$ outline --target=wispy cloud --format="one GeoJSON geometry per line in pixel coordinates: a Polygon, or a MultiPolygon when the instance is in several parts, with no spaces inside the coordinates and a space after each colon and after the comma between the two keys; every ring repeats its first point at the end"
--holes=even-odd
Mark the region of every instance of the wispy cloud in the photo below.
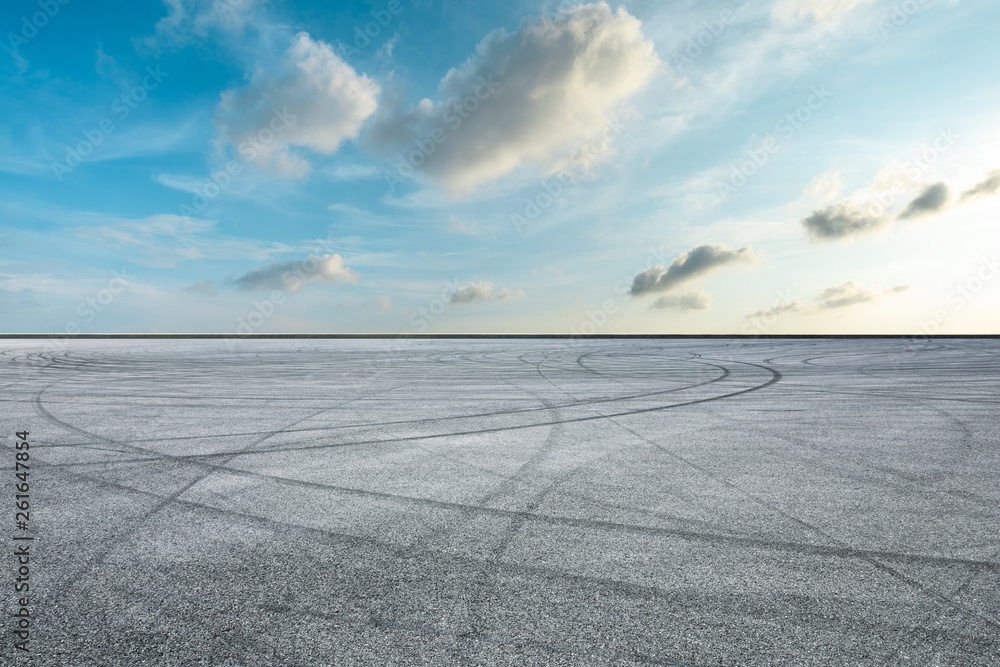
{"type": "Polygon", "coordinates": [[[659,309],[675,309],[683,312],[694,311],[703,311],[709,309],[711,305],[711,297],[703,288],[697,288],[689,292],[677,295],[668,295],[660,297],[653,302],[650,308],[659,309]]]}
{"type": "Polygon", "coordinates": [[[791,18],[811,18],[818,22],[827,22],[839,20],[860,6],[872,3],[874,0],[777,0],[774,9],[774,14],[777,18],[787,20],[791,18]]]}
{"type": "Polygon", "coordinates": [[[323,170],[323,174],[332,180],[337,181],[355,181],[369,179],[379,177],[382,173],[381,169],[373,165],[366,165],[350,163],[344,164],[334,165],[323,170]]]}
{"type": "Polygon", "coordinates": [[[489,231],[485,229],[475,220],[462,220],[453,215],[449,219],[450,224],[448,228],[451,232],[478,238],[485,238],[493,235],[489,231]]]}
{"type": "Polygon", "coordinates": [[[512,291],[506,288],[495,289],[493,282],[480,282],[456,289],[450,298],[449,305],[455,305],[468,304],[481,301],[505,301],[522,298],[526,294],[521,290],[512,291]]]}
{"type": "Polygon", "coordinates": [[[746,315],[746,319],[760,319],[769,320],[786,313],[803,312],[803,306],[797,301],[787,302],[783,301],[769,308],[756,311],[746,315]]]}
{"type": "Polygon", "coordinates": [[[959,199],[959,203],[965,203],[981,197],[991,196],[1000,192],[1000,168],[991,172],[986,179],[964,192],[959,199]]]}
{"type": "Polygon", "coordinates": [[[110,218],[102,218],[103,223],[72,227],[68,231],[78,237],[102,244],[123,249],[130,253],[130,261],[150,266],[170,267],[186,261],[209,259],[248,259],[257,260],[266,259],[276,254],[295,251],[298,247],[276,242],[265,242],[219,234],[216,230],[217,222],[171,214],[159,214],[138,220],[110,218]]]}
{"type": "Polygon", "coordinates": [[[214,32],[221,31],[233,34],[241,34],[249,24],[258,23],[262,0],[164,0],[168,13],[156,23],[153,34],[134,39],[135,46],[141,53],[157,55],[162,51],[183,46],[194,40],[207,38],[214,32]]]}
{"type": "Polygon", "coordinates": [[[214,282],[201,280],[189,285],[182,287],[183,291],[209,296],[215,296],[219,293],[214,282]]]}
{"type": "Polygon", "coordinates": [[[899,285],[883,290],[876,288],[869,288],[856,281],[852,280],[836,286],[830,287],[821,291],[817,299],[821,309],[827,310],[843,308],[856,304],[876,302],[884,295],[898,294],[909,290],[911,286],[904,284],[899,285]]]}

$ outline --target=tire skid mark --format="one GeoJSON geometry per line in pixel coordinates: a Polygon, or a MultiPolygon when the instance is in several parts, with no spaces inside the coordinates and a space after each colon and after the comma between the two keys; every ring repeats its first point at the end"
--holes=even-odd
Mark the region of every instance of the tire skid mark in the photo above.
{"type": "MultiPolygon", "coordinates": [[[[107,546],[99,550],[96,555],[74,573],[63,579],[46,598],[50,600],[58,600],[78,581],[104,562],[116,548],[136,534],[151,518],[176,501],[186,492],[218,470],[212,467],[208,467],[179,489],[167,496],[161,496],[161,501],[115,533],[111,538],[107,539],[107,546]]],[[[286,426],[272,431],[261,438],[230,454],[219,468],[225,469],[225,464],[242,455],[248,453],[261,443],[271,438],[284,433],[286,428],[303,422],[352,402],[357,399],[351,399],[312,413],[286,426]]],[[[41,401],[41,397],[47,389],[54,385],[49,385],[36,394],[33,401],[39,414],[44,418],[60,426],[106,440],[103,436],[92,434],[60,420],[46,410],[41,401]]],[[[184,460],[167,456],[160,459],[175,462],[184,460]]]]}
{"type": "MultiPolygon", "coordinates": [[[[854,548],[848,546],[824,545],[725,535],[568,517],[559,517],[406,496],[279,477],[235,469],[219,468],[230,473],[268,479],[280,483],[351,495],[377,497],[390,500],[457,511],[468,510],[501,518],[522,517],[528,521],[562,527],[578,527],[633,534],[673,537],[695,543],[714,544],[801,554],[855,559],[878,558],[907,564],[937,566],[961,566],[980,572],[1000,572],[1000,562],[975,560],[854,548]]],[[[426,547],[417,548],[371,537],[306,526],[233,509],[219,507],[195,500],[178,498],[177,505],[266,524],[277,530],[288,530],[307,535],[322,535],[363,544],[375,545],[388,549],[401,558],[411,558],[417,553],[433,554],[473,564],[482,563],[482,559],[426,547]]],[[[138,489],[81,473],[69,472],[71,477],[88,481],[102,487],[124,491],[162,500],[166,497],[153,491],[138,489]]],[[[515,572],[524,571],[540,571],[588,581],[604,581],[604,578],[566,573],[560,570],[501,560],[498,565],[515,572]]],[[[653,586],[628,583],[612,579],[608,581],[645,591],[655,591],[668,595],[671,591],[653,586]]]]}
{"type": "MultiPolygon", "coordinates": [[[[355,428],[370,428],[403,425],[411,425],[452,421],[485,417],[498,417],[536,412],[548,412],[551,408],[541,407],[529,407],[516,409],[427,418],[385,421],[379,422],[346,424],[333,426],[291,429],[289,433],[325,432],[355,428]]],[[[725,380],[731,374],[727,368],[713,364],[706,364],[724,371],[721,375],[710,379],[681,387],[616,397],[604,397],[593,399],[587,399],[574,403],[561,404],[553,407],[560,409],[590,406],[596,404],[633,400],[688,390],[725,380]]],[[[198,439],[261,435],[267,431],[249,431],[243,432],[197,436],[183,436],[137,439],[130,441],[136,443],[169,442],[198,439]]],[[[76,446],[75,442],[64,446],[69,447],[76,446]]],[[[261,397],[261,401],[267,400],[261,397]]]]}
{"type": "MultiPolygon", "coordinates": [[[[822,537],[843,549],[853,549],[850,545],[820,528],[745,490],[739,486],[657,443],[624,424],[619,424],[624,428],[668,455],[697,470],[708,477],[739,493],[755,503],[822,537]]],[[[927,596],[937,600],[968,616],[976,619],[996,629],[1000,629],[1000,622],[975,610],[947,595],[879,560],[879,556],[872,555],[872,550],[855,550],[859,558],[875,568],[907,584],[927,596]]],[[[772,371],[777,374],[775,381],[780,377],[779,371],[772,371]]]]}

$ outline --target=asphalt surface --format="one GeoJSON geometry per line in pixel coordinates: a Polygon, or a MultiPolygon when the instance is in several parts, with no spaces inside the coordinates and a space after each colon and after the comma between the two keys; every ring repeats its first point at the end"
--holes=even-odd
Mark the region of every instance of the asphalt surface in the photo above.
{"type": "Polygon", "coordinates": [[[46,341],[0,341],[0,422],[3,553],[12,554],[14,535],[32,534],[30,656],[13,649],[15,557],[0,561],[5,665],[999,665],[1000,653],[1000,340],[446,340],[77,341],[59,348],[46,341]],[[14,431],[30,431],[30,529],[18,532],[14,523],[14,431]]]}

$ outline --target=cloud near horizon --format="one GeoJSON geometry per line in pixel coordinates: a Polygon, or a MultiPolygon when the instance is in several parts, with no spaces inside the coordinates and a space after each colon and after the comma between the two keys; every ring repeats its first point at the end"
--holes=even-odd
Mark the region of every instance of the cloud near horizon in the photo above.
{"type": "Polygon", "coordinates": [[[496,290],[493,282],[486,281],[475,283],[456,289],[447,305],[454,305],[467,304],[482,301],[504,301],[518,299],[525,296],[525,292],[521,290],[512,291],[507,288],[496,290]]]}
{"type": "Polygon", "coordinates": [[[304,259],[279,262],[271,262],[263,266],[252,269],[245,274],[231,281],[234,286],[245,291],[279,290],[289,292],[296,291],[306,284],[314,282],[344,282],[355,283],[360,278],[359,274],[344,265],[342,257],[338,254],[315,255],[311,254],[304,259]]]}
{"type": "Polygon", "coordinates": [[[770,308],[759,310],[745,315],[746,319],[771,319],[788,312],[801,312],[803,309],[801,304],[797,301],[780,302],[770,308]]]}
{"type": "Polygon", "coordinates": [[[878,301],[883,295],[898,294],[909,290],[911,286],[907,284],[902,284],[883,290],[876,288],[869,288],[857,281],[851,280],[839,285],[823,289],[817,298],[821,310],[828,310],[842,308],[861,303],[869,303],[878,301]]]}
{"type": "Polygon", "coordinates": [[[635,296],[651,293],[668,291],[687,281],[713,272],[727,265],[738,263],[750,263],[756,259],[751,247],[747,246],[734,250],[722,245],[703,244],[679,256],[666,268],[660,263],[634,277],[630,293],[635,296]]]}
{"type": "Polygon", "coordinates": [[[685,293],[677,295],[667,295],[657,298],[650,307],[653,309],[674,309],[684,312],[709,310],[711,303],[711,297],[704,289],[700,287],[685,293]]]}

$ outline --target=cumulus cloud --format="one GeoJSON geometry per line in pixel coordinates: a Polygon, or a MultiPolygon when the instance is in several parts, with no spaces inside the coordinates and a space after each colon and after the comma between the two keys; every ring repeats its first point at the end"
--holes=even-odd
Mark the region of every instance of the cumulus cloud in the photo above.
{"type": "Polygon", "coordinates": [[[703,311],[709,309],[711,302],[711,298],[709,294],[701,288],[697,288],[687,293],[676,295],[668,295],[660,297],[654,301],[650,308],[663,309],[676,309],[683,312],[694,311],[703,311]]]}
{"type": "MultiPolygon", "coordinates": [[[[412,167],[453,192],[465,192],[530,163],[547,173],[565,167],[586,141],[612,139],[623,129],[615,124],[614,115],[624,102],[644,88],[662,65],[652,42],[643,35],[641,22],[621,6],[614,12],[605,1],[570,8],[553,17],[543,17],[523,23],[514,34],[499,28],[485,37],[476,47],[476,52],[461,66],[451,69],[439,83],[440,101],[425,99],[405,112],[396,104],[388,104],[366,136],[372,147],[399,156],[400,166],[412,167]]],[[[400,168],[403,177],[411,175],[400,168]]]]}
{"type": "Polygon", "coordinates": [[[232,282],[237,288],[248,291],[278,290],[293,292],[312,282],[356,282],[359,277],[357,273],[344,265],[342,257],[338,254],[319,255],[311,254],[304,259],[279,262],[271,262],[263,266],[252,269],[232,282]]]}
{"type": "Polygon", "coordinates": [[[480,301],[502,301],[511,300],[523,297],[525,294],[522,290],[512,291],[506,288],[495,290],[493,282],[482,282],[471,284],[467,286],[458,288],[452,295],[448,305],[467,304],[480,301]]]}
{"type": "Polygon", "coordinates": [[[729,264],[751,262],[755,259],[752,248],[747,246],[734,250],[722,245],[705,244],[679,256],[665,269],[662,264],[651,267],[634,278],[631,293],[634,296],[655,292],[667,291],[689,280],[709,273],[729,264]]]}
{"type": "Polygon", "coordinates": [[[875,302],[883,295],[902,293],[910,289],[910,285],[902,284],[883,290],[876,288],[869,288],[856,281],[852,280],[836,286],[827,288],[821,291],[818,297],[820,308],[825,310],[842,308],[857,304],[875,302]]]}
{"type": "Polygon", "coordinates": [[[938,212],[944,209],[950,200],[951,192],[949,187],[943,182],[939,182],[927,186],[920,195],[911,201],[898,217],[902,220],[911,219],[938,212]]]}
{"type": "Polygon", "coordinates": [[[258,67],[245,86],[225,91],[215,111],[215,123],[222,140],[235,147],[242,158],[283,176],[301,177],[310,171],[310,163],[294,149],[300,147],[326,154],[334,153],[344,141],[357,139],[364,122],[376,111],[379,86],[366,76],[360,75],[336,54],[329,45],[302,32],[295,36],[285,55],[271,67],[258,67]]]}
{"type": "Polygon", "coordinates": [[[990,173],[986,179],[963,193],[960,198],[960,203],[965,203],[980,197],[994,195],[1000,192],[1000,168],[990,173]]]}
{"type": "Polygon", "coordinates": [[[862,207],[850,201],[845,201],[815,211],[801,222],[813,240],[843,239],[870,232],[888,223],[888,219],[882,216],[877,216],[863,210],[862,207]]]}

